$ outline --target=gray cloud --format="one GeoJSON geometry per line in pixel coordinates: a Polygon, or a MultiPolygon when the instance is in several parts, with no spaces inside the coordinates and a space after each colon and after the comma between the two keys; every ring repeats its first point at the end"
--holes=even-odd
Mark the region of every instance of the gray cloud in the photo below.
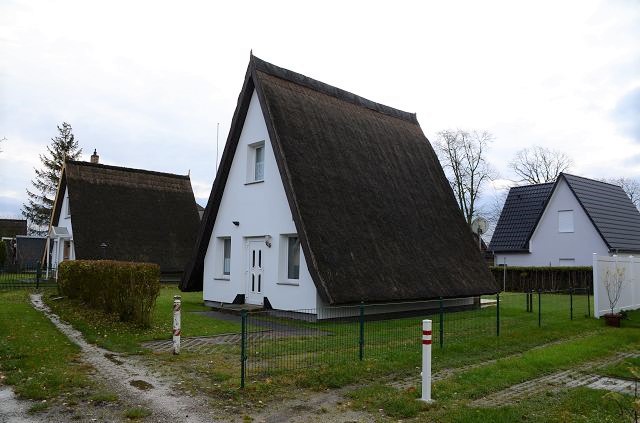
{"type": "Polygon", "coordinates": [[[637,87],[626,93],[618,102],[613,112],[613,116],[621,132],[635,141],[640,143],[640,87],[637,87]]]}

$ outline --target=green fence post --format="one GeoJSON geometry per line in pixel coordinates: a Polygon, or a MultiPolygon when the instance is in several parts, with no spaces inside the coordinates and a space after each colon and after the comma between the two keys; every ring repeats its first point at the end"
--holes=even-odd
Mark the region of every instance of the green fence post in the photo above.
{"type": "Polygon", "coordinates": [[[542,290],[540,289],[538,289],[538,326],[541,327],[541,296],[542,290]]]}
{"type": "Polygon", "coordinates": [[[240,386],[242,390],[245,386],[246,368],[246,352],[247,330],[247,311],[242,309],[241,314],[241,384],[240,386]]]}
{"type": "Polygon", "coordinates": [[[569,290],[570,298],[570,320],[573,320],[573,290],[572,286],[569,290]]]}
{"type": "Polygon", "coordinates": [[[587,290],[586,288],[587,294],[587,317],[590,317],[590,290],[588,286],[587,285],[587,290]]]}
{"type": "Polygon", "coordinates": [[[37,261],[36,267],[37,265],[36,272],[36,289],[39,289],[40,282],[41,276],[41,265],[40,261],[37,261]]]}
{"type": "Polygon", "coordinates": [[[439,340],[440,348],[443,348],[444,336],[444,312],[443,299],[444,298],[440,297],[439,302],[440,303],[439,312],[440,316],[439,317],[439,340]]]}
{"type": "Polygon", "coordinates": [[[498,293],[497,292],[496,297],[497,302],[496,305],[497,305],[496,312],[496,336],[500,336],[500,294],[498,293]]]}
{"type": "Polygon", "coordinates": [[[534,293],[533,289],[531,289],[529,295],[529,312],[533,313],[533,293],[534,293]]]}
{"type": "Polygon", "coordinates": [[[365,317],[364,310],[364,302],[360,302],[359,324],[359,360],[362,361],[364,356],[364,315],[365,317]]]}

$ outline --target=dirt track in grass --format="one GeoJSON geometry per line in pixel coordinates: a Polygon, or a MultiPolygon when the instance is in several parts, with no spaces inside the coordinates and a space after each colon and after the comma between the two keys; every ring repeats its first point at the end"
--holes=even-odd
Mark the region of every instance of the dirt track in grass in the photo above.
{"type": "MultiPolygon", "coordinates": [[[[87,343],[80,332],[59,319],[43,302],[40,294],[31,294],[31,301],[34,308],[44,313],[63,334],[80,347],[82,351],[81,359],[96,370],[95,378],[110,389],[116,392],[121,399],[131,406],[139,406],[152,410],[152,415],[146,418],[145,421],[171,422],[211,422],[216,421],[216,417],[208,405],[208,399],[185,395],[173,389],[171,381],[159,377],[142,364],[138,357],[118,355],[92,344],[87,343]]],[[[119,414],[117,421],[121,420],[123,416],[119,414]]]]}

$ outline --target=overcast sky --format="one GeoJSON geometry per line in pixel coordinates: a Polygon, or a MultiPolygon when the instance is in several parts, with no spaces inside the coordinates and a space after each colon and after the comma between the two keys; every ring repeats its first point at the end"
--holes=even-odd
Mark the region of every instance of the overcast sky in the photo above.
{"type": "Polygon", "coordinates": [[[216,124],[220,123],[220,155],[224,144],[252,48],[257,57],[390,106],[416,113],[427,138],[435,140],[437,131],[454,128],[489,130],[495,137],[488,158],[501,175],[498,186],[513,177],[506,165],[516,151],[535,144],[567,152],[575,161],[572,173],[590,177],[640,177],[640,1],[521,1],[315,2],[257,2],[131,1],[0,1],[0,138],[7,137],[0,147],[0,217],[18,217],[39,158],[63,121],[70,122],[87,160],[95,147],[102,163],[182,174],[190,172],[197,201],[205,205],[216,170],[216,124]]]}

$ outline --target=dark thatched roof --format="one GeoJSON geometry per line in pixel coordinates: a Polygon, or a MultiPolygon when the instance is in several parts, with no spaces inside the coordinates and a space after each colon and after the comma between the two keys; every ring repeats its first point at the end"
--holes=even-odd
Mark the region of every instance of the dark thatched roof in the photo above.
{"type": "Polygon", "coordinates": [[[106,256],[110,259],[128,261],[150,262],[159,264],[163,273],[182,272],[190,257],[199,225],[199,218],[189,176],[179,175],[76,161],[66,161],[57,195],[52,222],[56,225],[61,213],[62,197],[65,187],[69,187],[69,198],[75,253],[78,259],[102,259],[103,252],[100,246],[104,241],[108,246],[106,256]]]}
{"type": "Polygon", "coordinates": [[[27,235],[27,221],[23,219],[0,219],[0,238],[4,237],[15,238],[16,235],[27,235]]]}
{"type": "Polygon", "coordinates": [[[610,251],[640,252],[640,213],[622,188],[616,185],[573,175],[561,173],[555,183],[538,184],[511,188],[502,211],[490,244],[490,249],[496,252],[528,252],[530,239],[552,194],[561,180],[565,181],[600,235],[610,251]]]}
{"type": "Polygon", "coordinates": [[[475,295],[497,292],[496,284],[483,261],[469,229],[465,223],[437,158],[414,115],[381,105],[296,73],[275,66],[252,56],[220,166],[204,216],[192,265],[186,271],[181,284],[183,290],[202,290],[203,261],[251,95],[256,88],[285,190],[311,275],[321,297],[330,304],[389,301],[475,295]]]}

